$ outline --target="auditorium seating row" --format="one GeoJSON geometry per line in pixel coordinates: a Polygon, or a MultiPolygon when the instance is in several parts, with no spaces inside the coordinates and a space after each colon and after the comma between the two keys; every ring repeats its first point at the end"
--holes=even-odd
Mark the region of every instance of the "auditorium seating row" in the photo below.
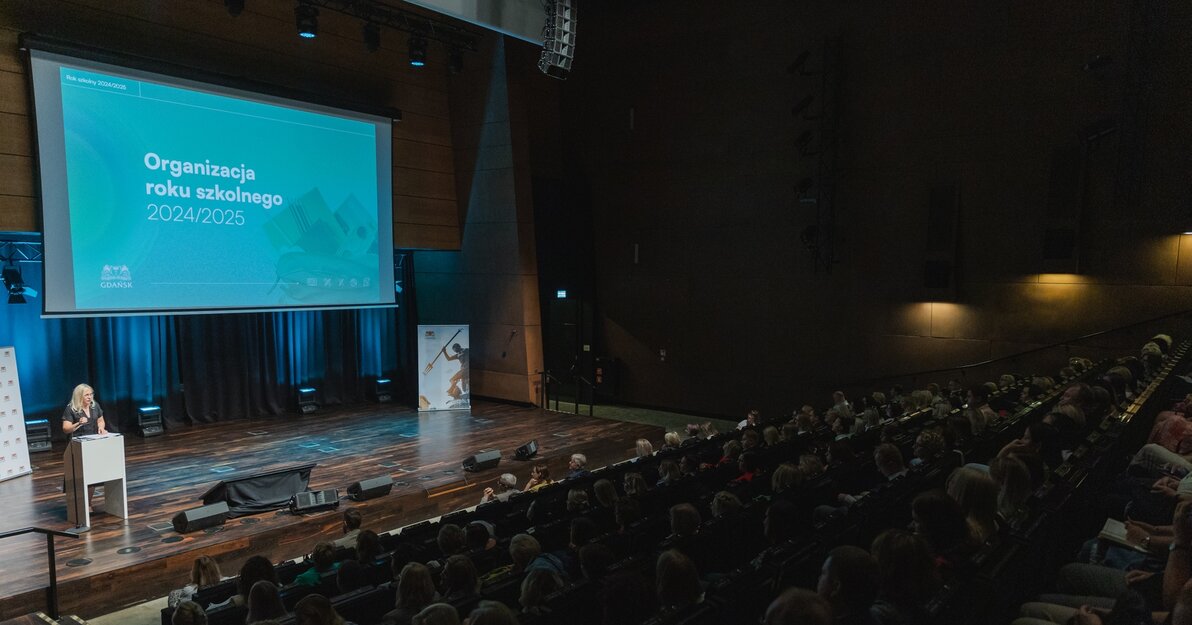
{"type": "MultiPolygon", "coordinates": [[[[708,585],[705,602],[679,612],[659,614],[648,622],[654,625],[754,622],[780,589],[792,585],[814,588],[822,561],[832,547],[842,544],[868,545],[880,531],[908,524],[911,499],[924,490],[941,487],[957,463],[952,455],[912,470],[907,478],[863,500],[846,514],[817,525],[811,522],[810,509],[834,501],[841,471],[870,478],[858,485],[867,489],[877,482],[871,455],[884,430],[872,428],[849,439],[859,466],[829,468],[825,475],[779,495],[772,492],[769,477],[746,484],[734,482],[737,466],[714,467],[655,489],[641,499],[644,517],[617,535],[611,509],[569,513],[565,505],[567,492],[605,478],[619,486],[626,472],[656,473],[659,462],[692,455],[714,464],[725,441],[741,436],[738,432],[720,434],[681,449],[659,452],[650,458],[629,460],[594,471],[590,477],[563,481],[511,499],[455,512],[380,535],[386,553],[369,568],[371,586],[337,597],[335,574],[325,575],[317,587],[296,586],[292,582],[310,563],[290,561],[277,566],[284,604],[289,611],[305,595],[316,592],[331,597],[338,612],[346,619],[362,625],[376,623],[393,606],[394,592],[389,586],[391,560],[425,562],[441,557],[436,541],[440,527],[449,523],[461,526],[478,519],[492,523],[501,542],[491,566],[508,563],[508,538],[523,531],[537,537],[544,553],[566,549],[571,519],[581,515],[592,519],[605,534],[600,538],[618,558],[608,572],[635,571],[651,580],[657,554],[670,546],[667,510],[676,503],[692,502],[705,520],[699,533],[710,564],[700,571],[708,585]],[[797,505],[803,524],[792,541],[768,546],[760,529],[767,507],[778,496],[797,505]],[[745,505],[734,518],[712,519],[709,509],[710,497],[718,490],[734,491],[745,505]]],[[[1007,597],[1026,597],[1044,586],[1046,571],[1054,571],[1072,541],[1061,536],[1079,510],[1079,501],[1112,473],[1114,455],[1139,441],[1155,411],[1168,399],[1162,392],[1173,367],[1183,362],[1188,345],[1175,349],[1164,370],[1149,379],[1136,380],[1142,390],[1133,401],[1121,404],[1121,418],[1102,420],[1029,501],[1029,514],[974,556],[968,574],[945,587],[930,608],[939,623],[1005,622],[1007,597]]],[[[1061,384],[1040,398],[1020,408],[958,450],[968,462],[984,462],[1054,406],[1066,384],[1061,384]]],[[[522,625],[533,622],[600,623],[601,583],[583,578],[546,598],[547,619],[529,614],[522,625]]],[[[824,428],[814,436],[781,443],[761,451],[762,465],[768,473],[782,462],[797,463],[801,453],[823,451],[834,436],[824,428]]],[[[938,423],[929,407],[898,419],[898,432],[892,440],[908,459],[917,433],[938,423]]],[[[504,602],[517,611],[521,575],[511,575],[486,582],[480,597],[504,602]]],[[[194,600],[202,605],[222,602],[235,593],[235,579],[199,591],[194,600]]],[[[211,625],[240,625],[246,615],[243,607],[221,607],[207,614],[211,625]]],[[[1012,406],[1021,388],[1011,385],[993,399],[1012,406]]],[[[1115,363],[1102,362],[1069,383],[1098,376],[1115,363]]],[[[336,555],[342,559],[354,556],[347,548],[336,555]]],[[[465,616],[472,604],[456,606],[465,616]]],[[[168,623],[169,611],[162,611],[163,623],[168,623]]]]}

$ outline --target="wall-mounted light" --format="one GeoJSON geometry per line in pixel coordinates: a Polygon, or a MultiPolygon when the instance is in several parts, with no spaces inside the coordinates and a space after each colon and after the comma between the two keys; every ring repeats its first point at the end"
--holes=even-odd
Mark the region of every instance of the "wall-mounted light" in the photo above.
{"type": "Polygon", "coordinates": [[[300,2],[295,8],[295,15],[297,32],[300,37],[310,39],[317,37],[318,29],[318,16],[319,12],[316,7],[300,2]]]}
{"type": "Polygon", "coordinates": [[[427,58],[427,41],[424,37],[417,35],[411,35],[409,38],[409,64],[414,67],[421,67],[425,66],[427,58]]]}

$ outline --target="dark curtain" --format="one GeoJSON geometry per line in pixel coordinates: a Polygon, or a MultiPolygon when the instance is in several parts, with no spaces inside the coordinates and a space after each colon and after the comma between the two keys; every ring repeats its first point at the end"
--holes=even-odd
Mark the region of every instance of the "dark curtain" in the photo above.
{"type": "MultiPolygon", "coordinates": [[[[397,308],[206,315],[121,317],[82,319],[42,319],[37,298],[24,305],[5,305],[0,316],[0,345],[15,345],[23,404],[27,417],[50,417],[55,426],[75,384],[83,381],[92,385],[113,429],[130,432],[136,424],[136,407],[160,404],[167,426],[279,415],[296,410],[298,386],[316,386],[318,401],[324,405],[353,404],[371,399],[376,377],[390,377],[398,400],[411,405],[416,397],[412,377],[415,355],[411,353],[416,323],[412,293],[413,270],[410,253],[396,253],[397,308]]],[[[40,265],[31,263],[21,267],[27,283],[40,284],[40,265]]]]}

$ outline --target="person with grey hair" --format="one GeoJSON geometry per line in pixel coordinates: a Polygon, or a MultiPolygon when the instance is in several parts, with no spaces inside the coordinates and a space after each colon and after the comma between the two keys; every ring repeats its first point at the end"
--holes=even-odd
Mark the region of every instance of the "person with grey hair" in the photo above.
{"type": "Polygon", "coordinates": [[[572,479],[586,477],[592,475],[587,469],[587,459],[585,455],[580,453],[576,453],[571,455],[569,463],[569,472],[566,479],[572,479]]]}
{"type": "Polygon", "coordinates": [[[412,622],[413,625],[460,625],[460,620],[456,608],[450,604],[442,603],[434,603],[425,608],[413,617],[412,622]]]}
{"type": "Polygon", "coordinates": [[[517,490],[517,477],[510,473],[504,473],[498,479],[496,489],[489,487],[485,488],[481,499],[480,504],[484,504],[494,501],[507,501],[515,492],[521,492],[517,490]]]}
{"type": "Polygon", "coordinates": [[[193,601],[187,600],[179,603],[174,612],[171,621],[172,625],[207,625],[207,618],[203,608],[193,601]]]}

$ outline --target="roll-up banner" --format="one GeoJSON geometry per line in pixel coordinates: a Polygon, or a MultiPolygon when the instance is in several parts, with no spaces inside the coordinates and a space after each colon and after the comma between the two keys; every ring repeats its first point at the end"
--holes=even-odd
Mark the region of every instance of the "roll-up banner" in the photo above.
{"type": "Polygon", "coordinates": [[[470,408],[469,345],[469,325],[419,325],[418,360],[421,367],[419,378],[419,399],[418,406],[420,411],[453,410],[466,410],[470,408]]]}
{"type": "Polygon", "coordinates": [[[26,475],[32,472],[28,447],[15,353],[15,348],[10,347],[0,347],[0,481],[26,475]]]}

